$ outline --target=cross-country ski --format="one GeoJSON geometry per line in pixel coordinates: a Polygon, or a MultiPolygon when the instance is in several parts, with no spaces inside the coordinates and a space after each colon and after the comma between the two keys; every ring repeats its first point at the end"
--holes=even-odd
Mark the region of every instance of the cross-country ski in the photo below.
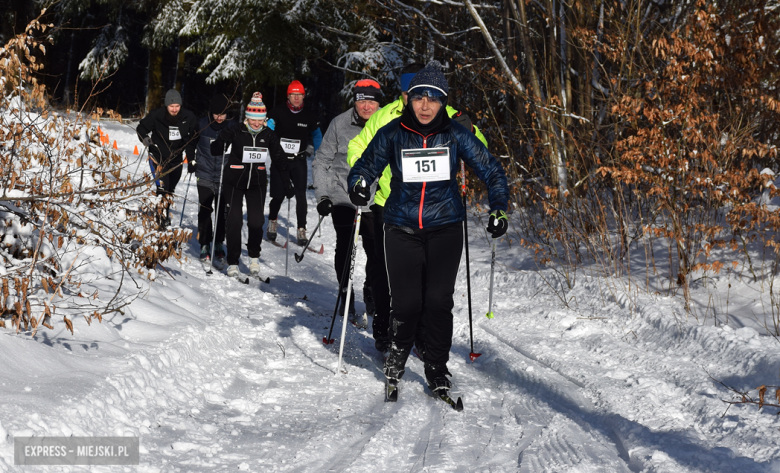
{"type": "Polygon", "coordinates": [[[457,397],[457,400],[453,400],[450,396],[449,392],[445,391],[437,391],[433,393],[433,396],[440,399],[446,403],[450,406],[455,410],[459,412],[463,411],[464,407],[462,402],[461,397],[457,397]]]}

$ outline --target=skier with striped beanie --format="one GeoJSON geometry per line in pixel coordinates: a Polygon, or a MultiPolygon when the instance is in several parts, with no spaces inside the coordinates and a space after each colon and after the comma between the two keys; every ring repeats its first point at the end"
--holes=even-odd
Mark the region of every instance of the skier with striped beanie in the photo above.
{"type": "MultiPolygon", "coordinates": [[[[222,195],[225,205],[228,276],[240,278],[241,232],[243,224],[243,202],[246,201],[248,234],[247,249],[249,260],[248,268],[253,276],[259,276],[261,269],[259,262],[264,221],[264,207],[267,188],[267,167],[270,161],[275,166],[286,158],[275,133],[266,126],[266,107],[259,92],[255,92],[245,111],[245,119],[243,124],[224,129],[210,146],[212,154],[221,155],[229,146],[231,150],[224,172],[222,195]]],[[[282,179],[289,186],[290,179],[288,173],[282,179]]]]}

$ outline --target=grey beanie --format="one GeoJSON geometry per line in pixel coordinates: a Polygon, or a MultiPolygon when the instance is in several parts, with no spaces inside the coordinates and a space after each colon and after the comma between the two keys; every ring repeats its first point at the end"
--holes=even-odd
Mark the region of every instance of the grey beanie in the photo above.
{"type": "Polygon", "coordinates": [[[445,76],[441,71],[442,67],[440,63],[435,60],[431,60],[428,64],[415,75],[410,82],[408,92],[411,93],[413,89],[423,87],[429,87],[440,90],[445,96],[448,95],[448,85],[445,76]]]}
{"type": "Polygon", "coordinates": [[[171,89],[166,92],[164,102],[166,107],[170,105],[175,104],[182,105],[182,99],[180,94],[176,89],[171,89]]]}

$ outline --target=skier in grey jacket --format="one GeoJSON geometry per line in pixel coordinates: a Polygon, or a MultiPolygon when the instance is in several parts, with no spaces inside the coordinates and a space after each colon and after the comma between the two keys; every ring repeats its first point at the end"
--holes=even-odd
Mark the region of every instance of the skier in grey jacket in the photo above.
{"type": "MultiPolygon", "coordinates": [[[[379,108],[382,95],[380,86],[376,81],[369,79],[358,80],[353,89],[354,107],[335,117],[329,125],[312,165],[313,180],[317,202],[317,211],[322,216],[331,215],[337,237],[335,260],[336,275],[340,285],[345,285],[342,277],[351,251],[352,231],[356,208],[351,202],[348,195],[347,178],[350,168],[347,162],[347,151],[349,142],[361,131],[366,122],[379,108]]],[[[372,273],[382,265],[375,265],[375,258],[372,215],[367,206],[362,214],[360,229],[362,244],[367,256],[366,275],[363,291],[366,313],[374,317],[374,308],[370,280],[374,277],[387,277],[382,274],[376,276],[372,273]]],[[[354,296],[350,295],[349,313],[353,324],[360,327],[365,327],[367,323],[365,317],[355,315],[354,296]]],[[[342,297],[342,313],[346,297],[342,297]]]]}

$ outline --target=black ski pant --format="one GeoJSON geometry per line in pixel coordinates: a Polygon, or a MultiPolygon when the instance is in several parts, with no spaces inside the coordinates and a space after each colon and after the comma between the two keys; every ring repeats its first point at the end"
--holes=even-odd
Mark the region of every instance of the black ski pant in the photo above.
{"type": "Polygon", "coordinates": [[[432,365],[446,365],[452,342],[453,325],[454,289],[463,246],[463,228],[461,222],[423,229],[385,225],[385,245],[386,261],[391,297],[390,333],[393,344],[408,355],[415,341],[418,326],[421,322],[425,329],[422,335],[425,348],[424,363],[432,365]]]}
{"type": "Polygon", "coordinates": [[[198,241],[201,246],[213,243],[220,244],[224,241],[225,235],[225,199],[220,197],[219,208],[215,215],[217,219],[216,238],[214,240],[213,225],[211,215],[213,211],[213,203],[216,203],[217,197],[219,190],[219,183],[202,179],[198,179],[197,186],[199,203],[198,220],[198,241]]]}
{"type": "Polygon", "coordinates": [[[390,296],[385,260],[384,237],[384,219],[383,217],[384,207],[377,204],[371,206],[373,222],[375,243],[374,247],[375,255],[375,266],[371,278],[372,293],[374,300],[376,313],[372,322],[373,336],[378,345],[389,342],[390,296]]]}
{"type": "Polygon", "coordinates": [[[183,166],[181,161],[174,160],[170,158],[160,165],[154,164],[160,162],[159,158],[152,154],[149,161],[153,176],[155,177],[155,182],[157,186],[157,195],[171,194],[174,194],[176,186],[181,178],[183,166]]]}
{"type": "MultiPolygon", "coordinates": [[[[348,206],[338,205],[332,208],[331,215],[337,238],[335,256],[335,270],[340,286],[347,283],[342,280],[342,276],[351,256],[352,230],[356,214],[356,210],[348,206]]],[[[366,280],[364,286],[371,287],[371,282],[376,263],[373,217],[372,212],[362,212],[359,232],[362,240],[362,246],[367,256],[366,269],[366,280]]],[[[350,295],[350,300],[354,302],[354,296],[350,295]]]]}
{"type": "Polygon", "coordinates": [[[260,256],[264,219],[264,209],[266,190],[265,182],[261,185],[253,186],[249,188],[228,186],[224,188],[222,198],[225,202],[225,213],[227,244],[227,265],[239,265],[241,250],[241,234],[243,223],[243,201],[246,200],[247,210],[247,222],[248,232],[247,251],[250,258],[260,256]]]}
{"type": "MultiPolygon", "coordinates": [[[[298,228],[305,228],[307,216],[307,201],[306,196],[308,173],[307,160],[296,160],[288,164],[290,176],[295,192],[296,203],[297,225],[298,228]]],[[[270,189],[269,220],[276,220],[282,204],[285,198],[285,186],[280,172],[273,166],[271,166],[270,189]]]]}

